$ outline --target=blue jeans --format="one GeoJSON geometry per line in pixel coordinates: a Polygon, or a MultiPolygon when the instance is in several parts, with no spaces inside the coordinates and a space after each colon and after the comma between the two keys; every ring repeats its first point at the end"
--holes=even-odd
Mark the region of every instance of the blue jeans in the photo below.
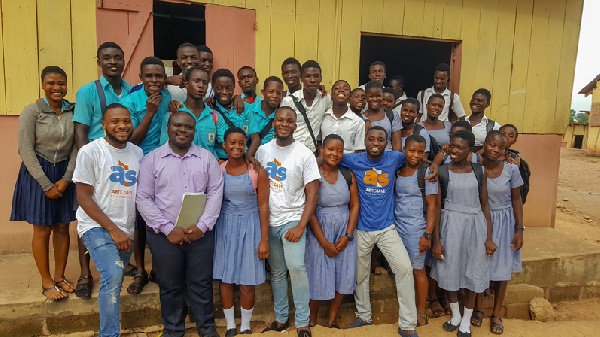
{"type": "Polygon", "coordinates": [[[100,326],[99,337],[120,337],[120,295],[124,274],[124,269],[129,260],[132,253],[132,249],[124,252],[119,252],[116,245],[107,230],[98,226],[89,230],[83,234],[82,240],[89,252],[91,258],[94,262],[100,274],[100,284],[99,289],[98,302],[100,317],[100,326]]]}
{"type": "Polygon", "coordinates": [[[306,230],[303,234],[298,242],[290,242],[284,237],[288,230],[296,226],[298,222],[293,221],[278,227],[269,227],[269,240],[270,252],[269,261],[272,275],[271,279],[274,301],[274,309],[277,322],[284,323],[288,320],[289,314],[289,303],[288,294],[287,271],[289,271],[292,288],[293,299],[295,308],[295,322],[296,328],[300,328],[308,326],[309,322],[309,286],[305,263],[304,264],[306,241],[306,230]]]}

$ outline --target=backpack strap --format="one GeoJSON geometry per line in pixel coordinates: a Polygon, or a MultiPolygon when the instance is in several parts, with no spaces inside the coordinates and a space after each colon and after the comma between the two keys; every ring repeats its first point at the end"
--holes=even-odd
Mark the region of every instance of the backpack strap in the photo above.
{"type": "Polygon", "coordinates": [[[424,102],[424,95],[425,91],[423,90],[421,90],[418,95],[420,95],[420,107],[425,113],[422,113],[426,115],[426,107],[425,109],[424,102]]]}
{"type": "Polygon", "coordinates": [[[100,80],[96,80],[95,83],[96,88],[100,103],[101,113],[104,113],[105,110],[107,105],[106,101],[106,97],[103,89],[100,80]]]}
{"type": "Polygon", "coordinates": [[[443,159],[442,161],[442,165],[446,163],[446,161],[449,157],[450,156],[449,153],[444,153],[443,159]]]}
{"type": "Polygon", "coordinates": [[[347,183],[349,190],[352,184],[352,177],[350,172],[347,168],[342,166],[338,166],[338,169],[344,178],[347,183]]]}
{"type": "Polygon", "coordinates": [[[215,109],[223,118],[225,122],[228,126],[230,128],[236,127],[235,126],[234,124],[226,115],[215,103],[215,109]]]}
{"type": "Polygon", "coordinates": [[[313,131],[312,127],[308,118],[306,109],[305,108],[298,100],[295,96],[291,94],[290,96],[299,112],[301,113],[306,124],[310,135],[316,150],[314,151],[318,151],[318,147],[316,138],[313,131]]]}
{"type": "Polygon", "coordinates": [[[419,190],[421,191],[422,198],[423,204],[423,212],[426,218],[427,211],[426,192],[426,183],[425,179],[427,170],[429,166],[429,165],[425,163],[421,163],[418,168],[417,173],[417,178],[419,190]]]}
{"type": "Polygon", "coordinates": [[[412,135],[420,135],[420,132],[424,127],[419,124],[415,124],[415,126],[413,130],[412,135]]]}
{"type": "Polygon", "coordinates": [[[272,129],[273,119],[269,119],[267,124],[265,126],[259,133],[259,137],[261,140],[265,138],[267,135],[272,129]]]}
{"type": "MultiPolygon", "coordinates": [[[[252,165],[251,164],[248,168],[248,172],[251,182],[252,185],[256,193],[257,189],[257,186],[258,174],[254,169],[252,165]]],[[[228,162],[227,160],[223,162],[220,165],[223,174],[226,172],[226,166],[228,162]]]]}
{"type": "Polygon", "coordinates": [[[438,179],[440,183],[441,192],[442,198],[442,209],[447,193],[447,188],[449,181],[449,172],[448,167],[447,165],[443,165],[438,167],[438,179]]]}
{"type": "Polygon", "coordinates": [[[478,187],[479,195],[481,198],[483,179],[483,170],[482,166],[478,163],[471,163],[472,169],[476,177],[478,183],[478,187]]]}
{"type": "Polygon", "coordinates": [[[486,134],[492,131],[495,124],[495,121],[488,118],[486,128],[486,134]]]}
{"type": "Polygon", "coordinates": [[[393,110],[389,109],[385,109],[386,115],[388,119],[389,120],[391,125],[393,124],[394,114],[393,110]]]}
{"type": "Polygon", "coordinates": [[[450,98],[448,116],[448,120],[452,122],[453,124],[453,122],[450,117],[451,116],[452,116],[456,117],[454,121],[458,120],[458,116],[456,116],[456,115],[453,108],[454,96],[455,94],[452,90],[450,93],[450,98]]]}

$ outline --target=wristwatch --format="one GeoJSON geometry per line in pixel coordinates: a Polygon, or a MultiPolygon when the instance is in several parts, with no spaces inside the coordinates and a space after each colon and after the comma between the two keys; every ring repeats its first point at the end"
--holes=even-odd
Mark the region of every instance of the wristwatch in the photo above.
{"type": "Polygon", "coordinates": [[[429,240],[432,241],[433,239],[433,234],[431,233],[424,232],[423,234],[423,238],[424,237],[429,240]]]}
{"type": "Polygon", "coordinates": [[[346,233],[345,236],[350,240],[348,241],[353,241],[354,239],[354,235],[351,233],[346,233]]]}
{"type": "Polygon", "coordinates": [[[524,231],[525,230],[525,226],[516,226],[515,230],[523,230],[524,231]]]}

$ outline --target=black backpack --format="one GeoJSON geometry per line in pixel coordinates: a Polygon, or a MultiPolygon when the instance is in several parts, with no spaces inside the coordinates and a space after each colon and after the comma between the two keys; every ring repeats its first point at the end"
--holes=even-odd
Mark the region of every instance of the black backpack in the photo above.
{"type": "MultiPolygon", "coordinates": [[[[433,136],[429,135],[430,145],[429,153],[427,158],[429,161],[433,161],[438,153],[441,151],[441,147],[433,136]]],[[[413,129],[412,135],[418,135],[420,134],[420,130],[425,128],[423,126],[419,124],[415,124],[414,131],[413,129]]]]}
{"type": "MultiPolygon", "coordinates": [[[[520,160],[520,164],[519,169],[523,182],[521,189],[521,193],[522,203],[525,204],[526,200],[530,187],[530,180],[531,172],[527,162],[521,157],[520,160]]],[[[519,157],[519,152],[508,148],[508,154],[513,158],[519,157]]]]}
{"type": "MultiPolygon", "coordinates": [[[[427,171],[429,167],[429,164],[425,163],[420,163],[420,164],[417,170],[417,178],[418,186],[422,196],[423,208],[423,212],[425,219],[426,217],[427,212],[426,191],[426,183],[425,179],[427,171]]],[[[400,172],[401,168],[396,171],[396,175],[398,176],[400,172]]]]}
{"type": "MultiPolygon", "coordinates": [[[[449,170],[447,165],[441,165],[438,170],[438,177],[440,184],[441,191],[442,197],[442,207],[443,209],[443,204],[447,195],[447,188],[449,181],[449,170]]],[[[483,180],[483,169],[481,165],[477,163],[471,163],[472,169],[476,177],[478,184],[479,197],[481,195],[483,180]]]]}
{"type": "Polygon", "coordinates": [[[338,166],[338,169],[344,178],[348,186],[348,188],[349,190],[352,184],[352,177],[350,172],[347,168],[342,166],[338,166]]]}

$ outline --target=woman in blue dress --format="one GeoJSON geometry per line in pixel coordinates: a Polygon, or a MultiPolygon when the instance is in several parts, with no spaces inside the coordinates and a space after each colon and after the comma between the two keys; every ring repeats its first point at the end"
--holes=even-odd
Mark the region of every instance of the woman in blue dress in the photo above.
{"type": "Polygon", "coordinates": [[[246,134],[241,128],[233,127],[225,132],[225,140],[222,145],[228,156],[228,160],[221,164],[224,177],[224,188],[223,201],[220,215],[215,226],[215,249],[213,273],[213,278],[220,281],[220,297],[227,325],[226,337],[236,336],[237,332],[234,316],[234,285],[238,285],[240,290],[241,334],[251,334],[250,323],[255,300],[255,286],[263,283],[266,279],[264,261],[269,255],[268,235],[269,221],[269,184],[266,172],[263,168],[257,172],[251,167],[247,167],[244,157],[246,146],[246,134]]]}
{"type": "MultiPolygon", "coordinates": [[[[513,273],[521,272],[522,268],[520,250],[523,244],[523,206],[521,198],[521,187],[523,183],[518,166],[505,162],[505,155],[507,148],[507,137],[499,131],[493,129],[487,135],[483,145],[484,151],[483,155],[485,168],[487,173],[487,185],[493,231],[493,241],[499,246],[491,260],[490,279],[492,283],[492,289],[494,296],[494,305],[490,321],[490,331],[494,334],[502,334],[504,329],[501,316],[503,303],[508,283],[513,273]]],[[[483,315],[482,295],[478,294],[475,309],[471,322],[475,326],[481,326],[483,315]]]]}
{"type": "Polygon", "coordinates": [[[419,183],[419,172],[422,172],[423,177],[430,175],[427,164],[422,164],[426,148],[426,139],[419,135],[412,135],[407,137],[403,151],[406,156],[406,164],[398,171],[394,189],[395,199],[394,215],[396,228],[405,246],[412,264],[415,283],[417,312],[418,316],[417,326],[426,325],[428,321],[425,311],[429,283],[425,270],[425,261],[426,253],[431,246],[436,218],[438,184],[423,180],[419,183]],[[422,186],[426,187],[421,191],[422,186]]]}
{"type": "Polygon", "coordinates": [[[439,146],[443,146],[449,143],[450,131],[452,124],[448,121],[440,121],[438,118],[444,108],[445,101],[444,96],[438,94],[434,94],[429,97],[425,106],[427,113],[427,120],[417,123],[422,126],[423,126],[430,135],[434,137],[439,146]]]}
{"type": "Polygon", "coordinates": [[[354,175],[348,170],[338,166],[342,159],[344,150],[344,143],[342,138],[336,134],[330,134],[323,141],[322,155],[323,161],[319,168],[321,173],[319,195],[316,214],[311,217],[309,231],[307,231],[305,261],[309,281],[310,297],[310,323],[312,327],[316,324],[319,308],[322,301],[330,301],[329,312],[327,326],[333,328],[339,328],[336,318],[344,295],[353,294],[355,287],[356,253],[356,245],[353,234],[358,221],[360,205],[358,191],[354,175]]]}

